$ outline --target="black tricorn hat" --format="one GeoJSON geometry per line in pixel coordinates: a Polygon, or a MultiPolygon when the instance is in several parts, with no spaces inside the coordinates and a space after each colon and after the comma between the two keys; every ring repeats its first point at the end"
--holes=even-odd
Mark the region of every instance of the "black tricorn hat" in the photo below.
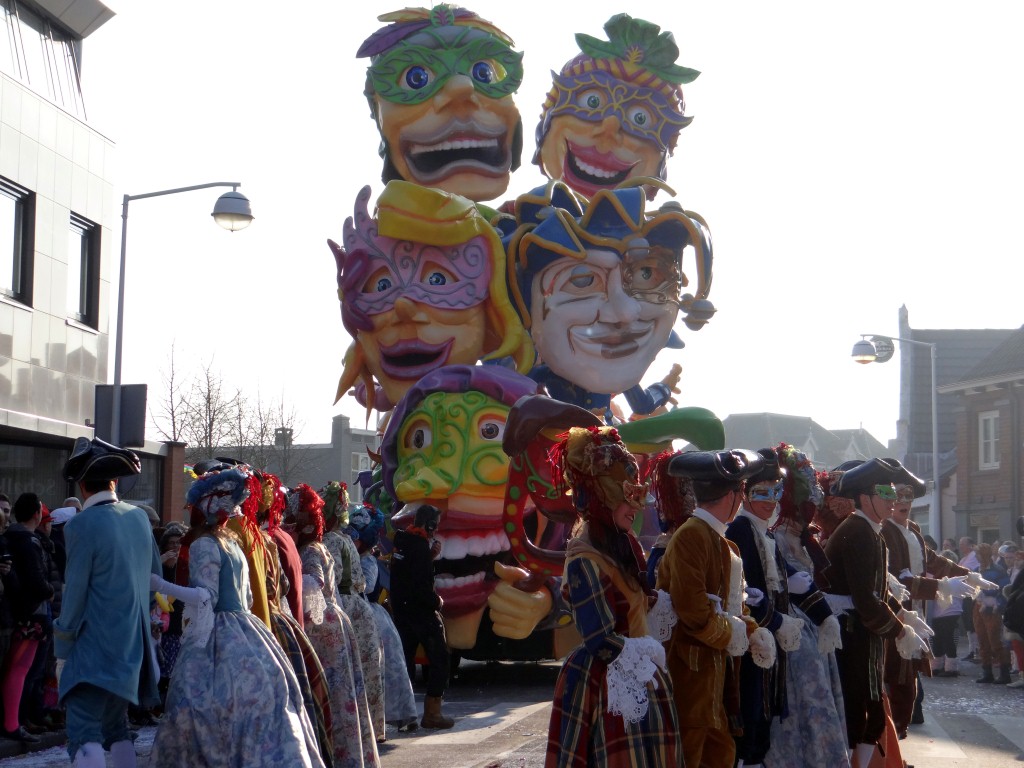
{"type": "Polygon", "coordinates": [[[193,471],[196,476],[201,476],[212,471],[222,471],[233,468],[236,464],[219,457],[208,459],[200,460],[193,465],[193,471]]]}
{"type": "Polygon", "coordinates": [[[875,485],[893,484],[903,481],[908,475],[912,477],[898,460],[890,458],[872,458],[846,470],[831,489],[831,494],[837,496],[856,500],[860,494],[870,492],[875,485]]]}
{"type": "Polygon", "coordinates": [[[691,451],[679,453],[670,459],[667,469],[669,475],[675,477],[685,477],[697,482],[727,485],[735,484],[745,480],[762,470],[764,463],[764,458],[755,452],[739,449],[718,451],[691,451]]]}
{"type": "Polygon", "coordinates": [[[762,448],[757,451],[763,462],[762,468],[754,474],[746,478],[748,487],[757,483],[764,482],[777,482],[785,478],[786,474],[786,470],[780,464],[778,454],[774,448],[762,448]]]}
{"type": "MultiPolygon", "coordinates": [[[[904,467],[905,466],[899,465],[902,470],[902,477],[893,481],[899,492],[900,486],[905,486],[913,489],[913,498],[919,498],[925,495],[927,491],[927,484],[904,467]]],[[[896,461],[894,458],[888,461],[896,461]]]]}
{"type": "Polygon", "coordinates": [[[66,480],[76,483],[84,480],[102,482],[141,473],[141,464],[137,455],[132,451],[115,446],[97,438],[91,440],[80,436],[76,441],[71,454],[63,468],[63,474],[66,480]]]}

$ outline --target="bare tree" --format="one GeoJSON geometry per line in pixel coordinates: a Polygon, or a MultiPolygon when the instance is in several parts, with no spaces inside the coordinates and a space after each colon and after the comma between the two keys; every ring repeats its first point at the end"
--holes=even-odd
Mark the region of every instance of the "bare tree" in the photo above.
{"type": "Polygon", "coordinates": [[[258,468],[274,472],[287,484],[291,478],[300,478],[310,464],[307,449],[294,443],[302,427],[298,421],[295,409],[286,406],[283,399],[267,402],[258,392],[253,400],[238,389],[231,391],[225,385],[211,358],[185,386],[175,363],[174,349],[172,345],[169,369],[163,376],[164,388],[162,396],[150,415],[157,432],[165,439],[186,442],[185,461],[194,462],[219,455],[227,455],[258,468]]]}

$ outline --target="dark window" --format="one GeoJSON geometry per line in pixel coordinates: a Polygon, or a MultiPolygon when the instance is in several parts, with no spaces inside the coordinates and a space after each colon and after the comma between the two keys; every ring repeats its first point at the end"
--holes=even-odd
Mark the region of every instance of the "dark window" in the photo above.
{"type": "Polygon", "coordinates": [[[0,294],[31,305],[31,290],[34,218],[34,193],[0,177],[0,294]]]}
{"type": "Polygon", "coordinates": [[[92,327],[96,328],[98,315],[97,311],[99,284],[99,227],[83,218],[71,213],[69,229],[67,289],[67,308],[68,316],[92,327]]]}

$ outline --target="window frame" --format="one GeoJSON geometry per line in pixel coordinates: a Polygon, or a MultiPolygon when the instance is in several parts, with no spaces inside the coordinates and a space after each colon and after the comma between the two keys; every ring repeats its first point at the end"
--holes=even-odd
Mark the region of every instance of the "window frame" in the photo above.
{"type": "MultiPolygon", "coordinates": [[[[94,329],[98,327],[99,286],[100,260],[100,226],[71,211],[69,218],[69,235],[73,232],[79,233],[82,251],[79,262],[81,266],[77,277],[79,302],[77,307],[67,306],[67,317],[94,329]]],[[[68,289],[67,296],[70,297],[70,287],[72,283],[71,256],[69,251],[68,256],[68,289]]],[[[72,240],[69,236],[69,248],[72,240]]]]}
{"type": "Polygon", "coordinates": [[[977,416],[978,456],[978,470],[995,470],[1000,468],[999,435],[999,428],[1000,414],[999,410],[979,411],[977,416]],[[990,425],[991,434],[986,438],[986,425],[990,425]],[[988,454],[987,448],[991,448],[989,456],[988,454]]]}
{"type": "MultiPolygon", "coordinates": [[[[13,237],[9,254],[4,255],[0,258],[11,258],[11,286],[0,285],[0,296],[31,307],[32,302],[35,220],[35,193],[5,178],[0,177],[0,195],[12,200],[15,204],[13,228],[13,237]]],[[[1,246],[6,250],[7,244],[1,246]]]]}

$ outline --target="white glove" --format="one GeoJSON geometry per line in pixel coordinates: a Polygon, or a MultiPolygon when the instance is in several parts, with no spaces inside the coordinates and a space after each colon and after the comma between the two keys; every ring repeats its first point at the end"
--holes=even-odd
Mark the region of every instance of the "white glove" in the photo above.
{"type": "Polygon", "coordinates": [[[751,607],[757,607],[764,601],[764,593],[759,589],[748,586],[746,589],[744,602],[751,607]]]}
{"type": "Polygon", "coordinates": [[[706,595],[714,608],[716,615],[725,615],[725,612],[722,607],[722,598],[716,594],[706,593],[706,595]]]}
{"type": "Polygon", "coordinates": [[[178,600],[187,605],[199,605],[212,599],[210,592],[201,587],[186,587],[168,582],[156,574],[151,574],[150,585],[150,591],[161,593],[178,600]]]}
{"type": "Polygon", "coordinates": [[[763,627],[758,627],[751,635],[749,639],[750,652],[754,662],[759,668],[766,669],[772,667],[776,661],[777,655],[775,639],[772,635],[770,631],[763,627]]]}
{"type": "Polygon", "coordinates": [[[848,595],[840,595],[828,593],[823,593],[826,601],[833,614],[837,616],[842,613],[850,611],[854,608],[852,597],[848,595]]]}
{"type": "Polygon", "coordinates": [[[795,594],[799,595],[804,594],[811,590],[814,586],[813,578],[806,572],[798,572],[788,577],[787,584],[788,590],[790,594],[795,594]]]}
{"type": "Polygon", "coordinates": [[[962,599],[966,597],[974,598],[978,595],[979,589],[969,584],[966,576],[951,578],[947,577],[939,580],[939,591],[944,594],[953,599],[962,599]]]}
{"type": "Polygon", "coordinates": [[[909,624],[905,624],[903,629],[897,637],[895,642],[898,653],[902,658],[907,660],[921,658],[929,649],[927,642],[916,634],[914,628],[909,624]]]}
{"type": "Polygon", "coordinates": [[[741,656],[747,651],[749,644],[746,627],[746,623],[741,618],[730,616],[727,617],[731,632],[731,638],[726,650],[729,655],[735,657],[741,656]]]}
{"type": "Polygon", "coordinates": [[[903,624],[912,626],[919,637],[928,638],[933,636],[934,632],[916,611],[904,610],[899,611],[898,617],[903,624]]]}
{"type": "Polygon", "coordinates": [[[792,652],[798,650],[801,644],[801,634],[805,623],[802,619],[782,614],[782,624],[776,632],[775,637],[781,649],[786,652],[792,652]]]}
{"type": "Polygon", "coordinates": [[[826,654],[842,648],[841,633],[839,624],[837,619],[834,615],[826,618],[818,628],[817,648],[820,654],[826,654]]]}
{"type": "Polygon", "coordinates": [[[909,591],[896,577],[891,574],[887,574],[887,581],[890,593],[895,600],[901,604],[910,599],[910,595],[909,591]]]}
{"type": "Polygon", "coordinates": [[[905,579],[914,578],[914,575],[909,568],[905,568],[899,573],[898,578],[899,580],[905,579]]]}
{"type": "Polygon", "coordinates": [[[968,584],[979,589],[984,590],[997,589],[998,585],[981,577],[980,573],[972,572],[965,577],[968,584]]]}

